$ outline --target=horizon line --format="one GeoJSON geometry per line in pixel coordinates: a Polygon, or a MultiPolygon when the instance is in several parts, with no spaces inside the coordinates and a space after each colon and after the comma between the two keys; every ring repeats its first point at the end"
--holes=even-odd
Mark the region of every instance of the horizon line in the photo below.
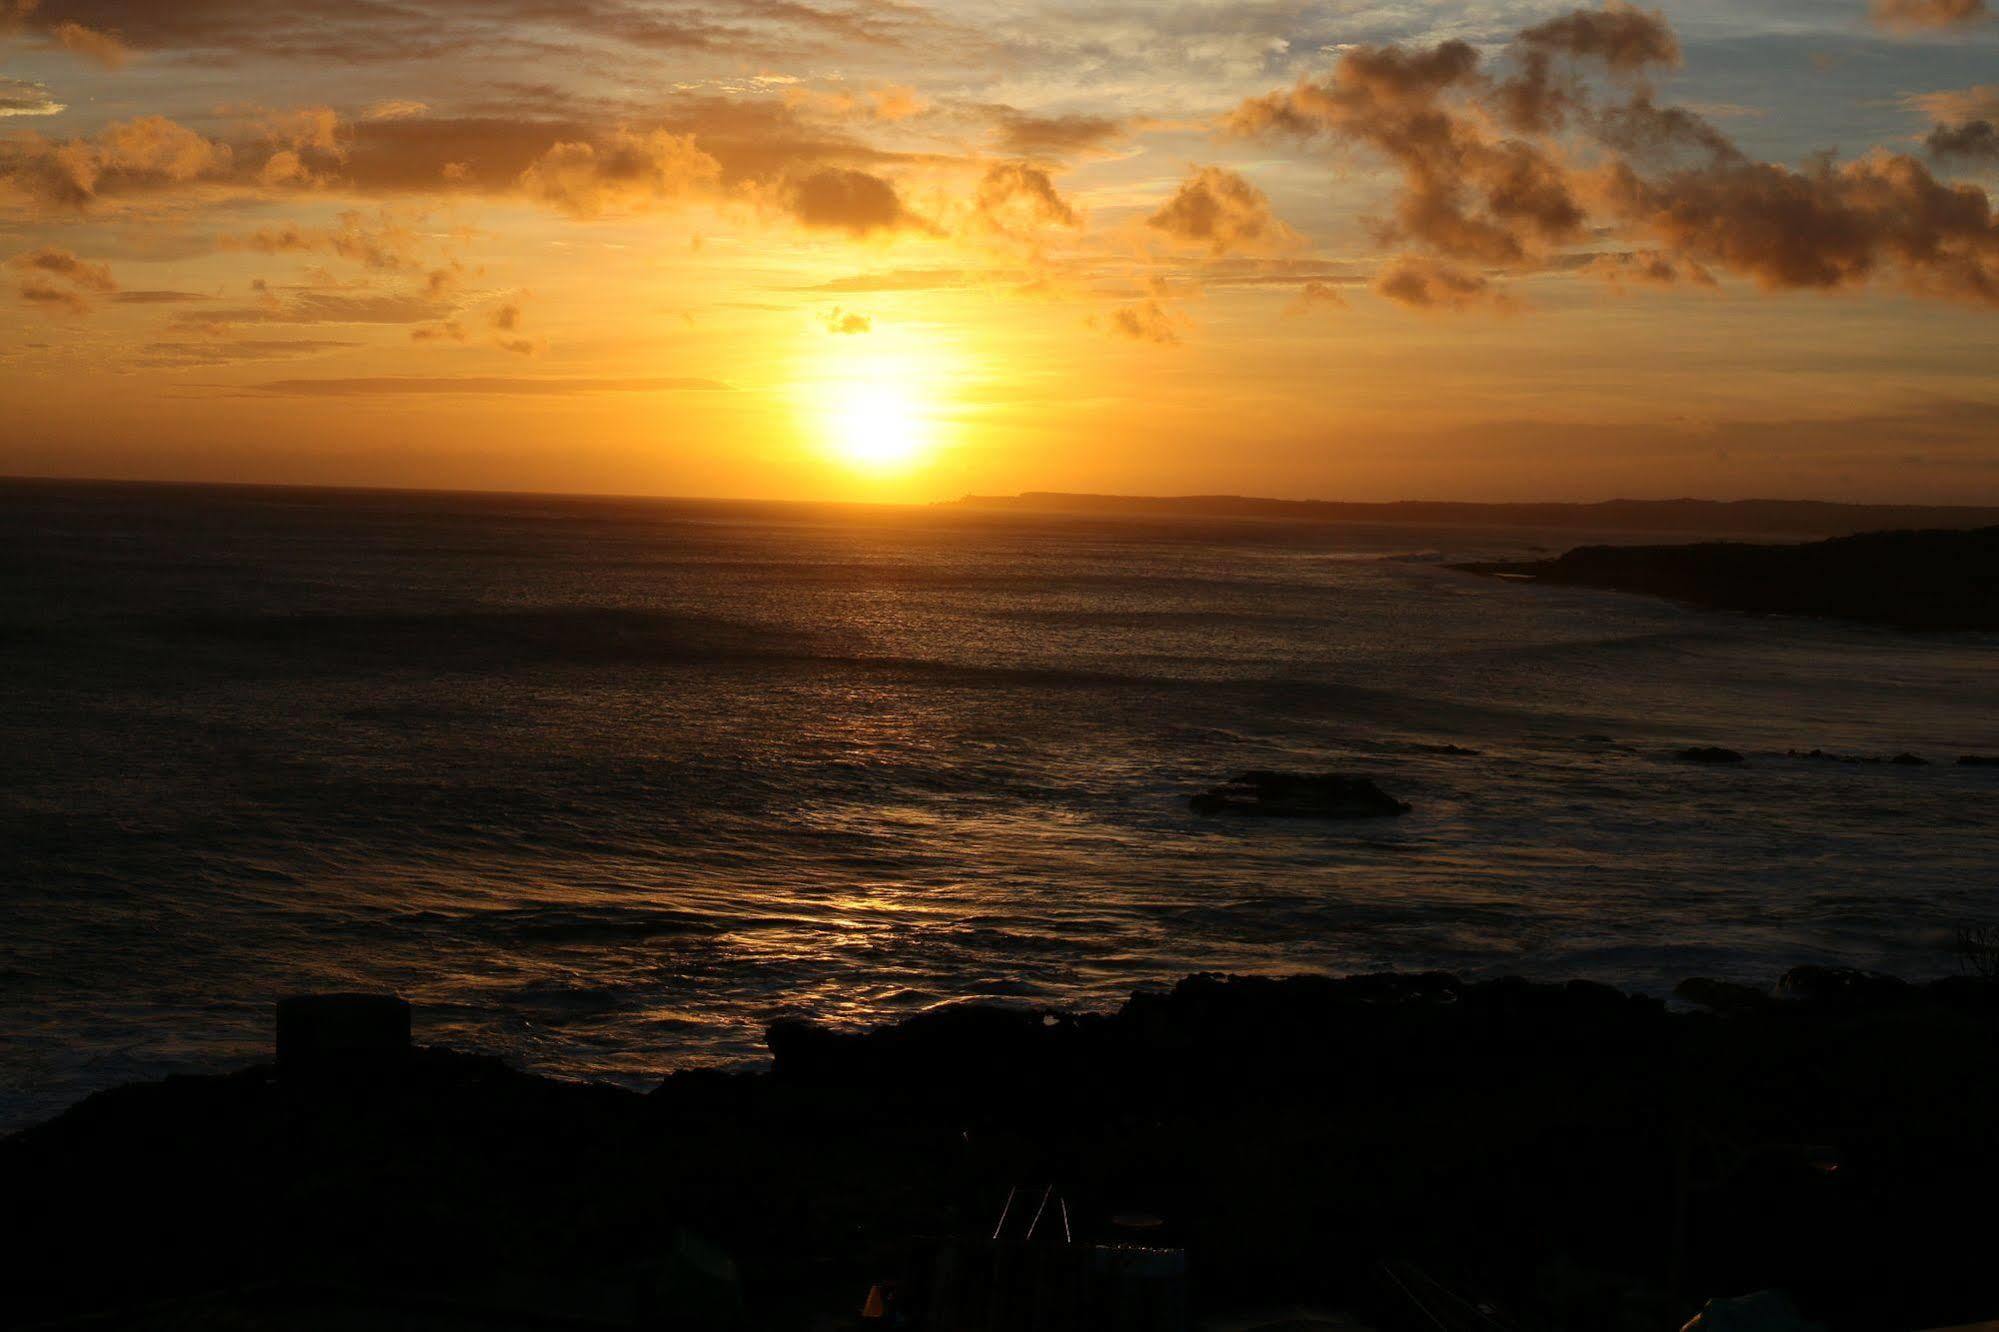
{"type": "Polygon", "coordinates": [[[967,492],[952,499],[911,500],[821,499],[636,492],[541,490],[469,486],[401,486],[359,482],[243,481],[142,476],[97,476],[62,474],[0,473],[0,485],[83,485],[244,490],[274,490],[395,495],[714,504],[739,504],[924,510],[991,503],[1011,503],[1043,498],[1130,503],[1242,502],[1268,505],[1387,507],[1427,505],[1500,509],[1529,507],[1579,509],[1620,505],[1808,505],[1863,510],[1999,511],[1999,502],[1946,504],[1922,501],[1861,501],[1759,495],[1728,499],[1683,495],[1649,498],[1621,494],[1594,500],[1483,500],[1406,497],[1389,500],[1267,496],[1221,491],[1156,494],[1105,491],[1021,490],[1011,494],[967,492]]]}

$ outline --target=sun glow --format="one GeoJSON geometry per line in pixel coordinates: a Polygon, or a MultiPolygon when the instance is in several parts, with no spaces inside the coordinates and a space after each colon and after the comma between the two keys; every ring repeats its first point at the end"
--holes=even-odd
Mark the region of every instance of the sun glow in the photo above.
{"type": "Polygon", "coordinates": [[[929,447],[929,427],[911,386],[886,375],[836,386],[825,418],[829,445],[840,458],[861,468],[884,470],[907,466],[919,460],[929,447]]]}
{"type": "Polygon", "coordinates": [[[943,443],[938,388],[947,378],[935,348],[877,344],[867,347],[847,347],[818,357],[801,398],[804,425],[822,455],[852,470],[882,477],[913,472],[931,460],[943,443]]]}

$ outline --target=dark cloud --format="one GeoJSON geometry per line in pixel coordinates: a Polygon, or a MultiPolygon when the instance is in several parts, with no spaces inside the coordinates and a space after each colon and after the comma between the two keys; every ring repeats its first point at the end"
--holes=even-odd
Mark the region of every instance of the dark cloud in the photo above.
{"type": "Polygon", "coordinates": [[[848,3],[809,4],[799,0],[701,0],[665,7],[634,0],[403,0],[298,0],[280,5],[255,0],[65,0],[42,20],[51,34],[58,21],[101,35],[116,32],[124,46],[221,60],[241,56],[353,63],[407,61],[476,50],[486,60],[501,55],[531,55],[584,42],[610,42],[650,51],[698,51],[767,58],[844,46],[893,47],[940,27],[940,19],[921,7],[892,0],[852,0],[848,3]]]}
{"type": "Polygon", "coordinates": [[[900,230],[934,231],[934,227],[909,211],[892,182],[864,171],[842,168],[828,168],[812,172],[787,184],[784,197],[787,210],[806,227],[841,231],[857,236],[900,230]]]}
{"type": "Polygon", "coordinates": [[[13,257],[8,263],[16,269],[39,277],[60,279],[81,290],[99,293],[111,293],[118,289],[108,264],[94,263],[81,259],[71,251],[54,246],[44,246],[13,257]]]}
{"type": "Polygon", "coordinates": [[[1328,77],[1245,103],[1230,120],[1239,133],[1315,138],[1365,145],[1390,158],[1402,171],[1392,217],[1377,228],[1383,241],[1420,248],[1433,263],[1404,258],[1377,285],[1390,298],[1427,308],[1456,308],[1488,301],[1492,269],[1524,271],[1556,262],[1568,248],[1596,233],[1628,237],[1655,257],[1621,273],[1628,281],[1669,273],[1682,281],[1715,269],[1743,276],[1770,290],[1856,286],[1888,272],[1923,296],[1999,304],[1999,232],[1983,190],[1939,181],[1913,157],[1883,151],[1843,165],[1822,158],[1797,169],[1753,160],[1707,120],[1683,108],[1659,107],[1643,84],[1629,82],[1622,101],[1598,105],[1569,62],[1598,62],[1620,76],[1678,58],[1678,45],[1657,15],[1619,5],[1528,28],[1502,58],[1497,76],[1462,42],[1428,48],[1364,47],[1345,52],[1328,77]]]}
{"type": "Polygon", "coordinates": [[[261,393],[283,396],[346,397],[429,395],[509,396],[545,396],[608,393],[645,393],[686,390],[725,390],[729,386],[716,380],[696,378],[521,378],[501,376],[464,376],[460,377],[390,377],[330,379],[292,379],[273,381],[253,386],[261,393]]]}
{"type": "Polygon", "coordinates": [[[41,278],[31,277],[18,283],[17,293],[22,300],[47,310],[58,310],[77,315],[86,314],[90,307],[88,301],[72,288],[60,286],[41,278]]]}
{"type": "Polygon", "coordinates": [[[1238,251],[1277,248],[1297,241],[1296,234],[1273,214],[1268,198],[1243,177],[1220,166],[1198,167],[1163,206],[1146,219],[1149,226],[1176,240],[1204,246],[1215,257],[1238,251]]]}
{"type": "Polygon", "coordinates": [[[991,108],[996,124],[996,146],[1006,155],[1032,159],[1059,159],[1104,148],[1124,138],[1127,131],[1126,122],[1114,117],[1080,114],[1040,116],[1004,106],[991,108]]]}
{"type": "Polygon", "coordinates": [[[1512,309],[1512,301],[1487,277],[1451,264],[1422,256],[1403,256],[1392,263],[1377,279],[1374,289],[1381,295],[1400,304],[1420,309],[1461,311],[1477,308],[1512,309]]]}
{"type": "Polygon", "coordinates": [[[1999,84],[1914,95],[1904,99],[1907,104],[1929,116],[1934,126],[1924,141],[1927,151],[1939,161],[1973,163],[1999,160],[1999,84]]]}
{"type": "Polygon", "coordinates": [[[1620,0],[1611,0],[1599,10],[1579,10],[1527,28],[1515,40],[1522,49],[1599,60],[1613,71],[1631,73],[1652,65],[1678,65],[1682,55],[1677,38],[1660,12],[1643,10],[1620,0]]]}
{"type": "Polygon", "coordinates": [[[1925,139],[1926,149],[1938,159],[1971,162],[1999,161],[1999,124],[1988,119],[1935,127],[1925,139]]]}
{"type": "Polygon", "coordinates": [[[1149,297],[1141,301],[1118,307],[1108,316],[1108,327],[1117,335],[1137,341],[1161,345],[1176,345],[1181,342],[1180,327],[1182,320],[1156,297],[1149,297]]]}
{"type": "Polygon", "coordinates": [[[688,136],[657,129],[643,134],[621,129],[602,145],[581,141],[557,143],[528,166],[519,177],[520,188],[530,197],[578,217],[596,217],[608,211],[631,211],[662,201],[689,198],[713,188],[721,178],[721,165],[688,136]]]}

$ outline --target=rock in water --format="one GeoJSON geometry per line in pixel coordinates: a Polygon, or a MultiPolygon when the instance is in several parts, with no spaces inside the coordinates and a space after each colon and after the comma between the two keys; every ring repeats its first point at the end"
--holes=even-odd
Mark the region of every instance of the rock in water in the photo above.
{"type": "Polygon", "coordinates": [[[1243,773],[1226,783],[1192,797],[1190,804],[1196,814],[1304,818],[1354,818],[1395,816],[1408,812],[1411,806],[1385,793],[1369,778],[1334,773],[1318,774],[1287,773],[1260,770],[1243,773]]]}
{"type": "Polygon", "coordinates": [[[1745,756],[1735,750],[1714,746],[1688,748],[1679,752],[1677,756],[1684,761],[1713,764],[1733,764],[1745,762],[1745,756]]]}

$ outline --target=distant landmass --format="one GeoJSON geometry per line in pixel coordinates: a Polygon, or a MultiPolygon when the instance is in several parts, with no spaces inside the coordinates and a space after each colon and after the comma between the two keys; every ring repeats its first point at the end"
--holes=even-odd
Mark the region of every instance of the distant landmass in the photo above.
{"type": "Polygon", "coordinates": [[[1657,546],[1583,546],[1549,560],[1460,564],[1459,569],[1538,582],[1647,593],[1717,609],[1824,616],[1926,631],[1970,630],[1999,631],[1999,525],[1976,530],[1885,531],[1792,545],[1715,542],[1657,546]]]}
{"type": "Polygon", "coordinates": [[[946,504],[953,507],[1052,513],[1103,513],[1148,516],[1228,517],[1321,522],[1715,533],[1763,533],[1829,537],[1890,529],[1970,529],[1999,525],[1999,507],[1886,505],[1756,499],[1724,501],[1694,499],[1616,500],[1592,503],[1488,503],[1412,501],[1370,503],[1321,500],[1286,500],[1227,495],[1156,497],[1035,491],[1011,496],[969,495],[946,504]]]}

